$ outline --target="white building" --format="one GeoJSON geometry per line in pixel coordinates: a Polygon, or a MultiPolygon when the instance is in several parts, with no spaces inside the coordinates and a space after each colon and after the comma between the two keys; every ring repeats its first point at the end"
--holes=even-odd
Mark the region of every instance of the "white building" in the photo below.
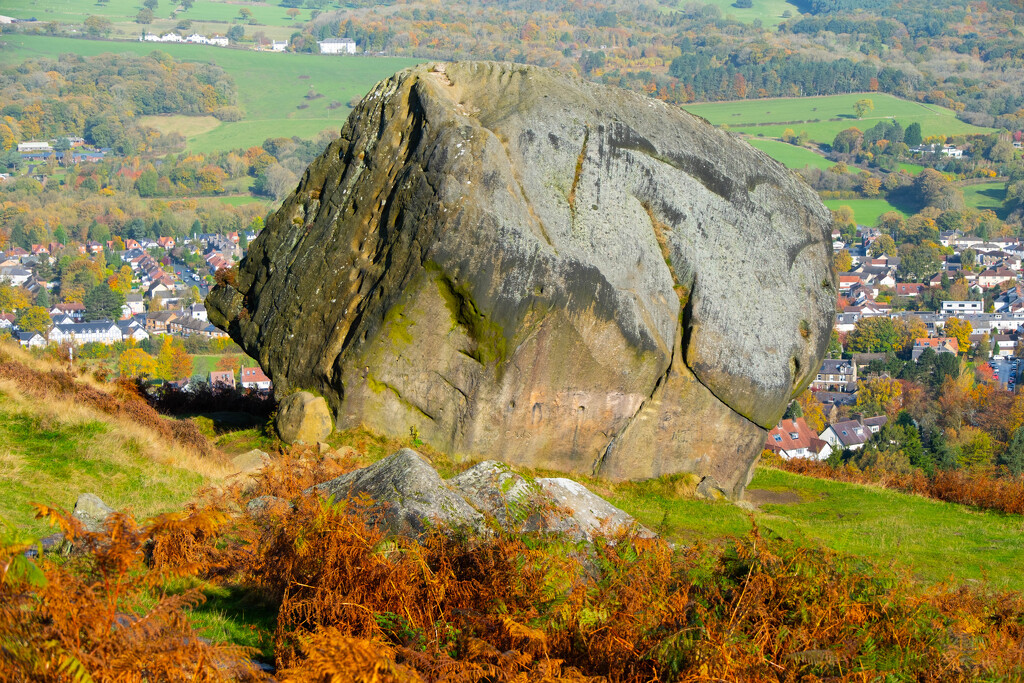
{"type": "Polygon", "coordinates": [[[983,313],[984,301],[944,301],[942,304],[942,313],[948,315],[956,315],[972,313],[983,313]]]}
{"type": "Polygon", "coordinates": [[[103,321],[55,325],[50,331],[48,339],[52,343],[58,344],[66,342],[81,344],[96,342],[104,344],[113,344],[123,340],[122,331],[114,321],[103,321]]]}
{"type": "Polygon", "coordinates": [[[241,368],[241,385],[243,389],[255,389],[261,391],[268,391],[272,386],[271,381],[259,367],[241,368]]]}
{"type": "Polygon", "coordinates": [[[272,41],[270,47],[270,51],[279,52],[283,52],[286,50],[288,43],[287,41],[272,41]]]}
{"type": "Polygon", "coordinates": [[[27,142],[18,143],[17,150],[20,153],[30,153],[49,152],[53,151],[49,142],[43,141],[25,141],[27,142]]]}
{"type": "Polygon", "coordinates": [[[219,35],[215,35],[209,38],[209,44],[218,46],[227,47],[229,44],[229,40],[227,37],[219,35]]]}
{"type": "Polygon", "coordinates": [[[42,348],[46,346],[46,340],[42,335],[37,332],[24,332],[20,331],[15,335],[20,345],[29,348],[42,348]]]}
{"type": "Polygon", "coordinates": [[[20,286],[25,284],[32,276],[31,271],[19,266],[0,266],[0,281],[7,280],[14,286],[20,286]]]}
{"type": "Polygon", "coordinates": [[[358,49],[354,41],[348,39],[334,38],[318,42],[321,54],[356,54],[358,49]]]}

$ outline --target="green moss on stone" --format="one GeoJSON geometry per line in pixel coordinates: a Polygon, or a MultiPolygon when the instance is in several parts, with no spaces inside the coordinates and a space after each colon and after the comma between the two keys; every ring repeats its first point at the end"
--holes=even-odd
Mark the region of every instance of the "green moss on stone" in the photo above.
{"type": "Polygon", "coordinates": [[[463,327],[474,343],[474,348],[468,351],[469,355],[484,365],[498,365],[507,359],[508,341],[501,325],[490,319],[476,305],[469,290],[465,285],[453,282],[445,273],[438,271],[435,277],[439,292],[452,315],[453,321],[463,327]]]}

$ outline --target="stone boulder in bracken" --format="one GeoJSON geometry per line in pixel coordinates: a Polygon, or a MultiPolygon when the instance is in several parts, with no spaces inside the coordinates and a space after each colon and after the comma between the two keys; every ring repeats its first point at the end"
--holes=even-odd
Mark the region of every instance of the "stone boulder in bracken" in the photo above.
{"type": "Polygon", "coordinates": [[[275,422],[275,426],[282,441],[289,444],[300,443],[311,445],[318,443],[329,436],[333,430],[331,414],[325,400],[309,392],[299,391],[284,398],[279,405],[275,422]]]}
{"type": "Polygon", "coordinates": [[[669,104],[540,68],[491,62],[412,67],[379,84],[351,114],[339,137],[310,168],[253,244],[234,281],[216,288],[206,300],[211,319],[260,361],[280,393],[313,388],[328,399],[340,428],[363,424],[386,433],[405,436],[414,428],[423,440],[450,453],[623,480],[690,471],[734,498],[743,490],[768,429],[815,374],[829,340],[836,297],[828,213],[811,188],[765,154],[669,104]]]}

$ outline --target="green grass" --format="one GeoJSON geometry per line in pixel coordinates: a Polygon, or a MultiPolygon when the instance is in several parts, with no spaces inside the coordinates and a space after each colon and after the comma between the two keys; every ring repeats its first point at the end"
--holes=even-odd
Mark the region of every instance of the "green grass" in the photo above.
{"type": "MultiPolygon", "coordinates": [[[[1024,517],[984,511],[876,488],[817,479],[768,468],[759,468],[750,488],[793,491],[805,502],[783,505],[766,505],[753,516],[762,531],[767,530],[800,544],[822,545],[842,553],[863,556],[883,565],[893,563],[910,569],[923,582],[989,580],[993,586],[1024,590],[1024,574],[1019,573],[1019,549],[1024,537],[1024,517]]],[[[645,525],[685,542],[723,538],[745,534],[752,526],[747,512],[727,502],[710,503],[676,498],[660,481],[618,485],[610,501],[637,517],[645,525]]]]}
{"type": "MultiPolygon", "coordinates": [[[[237,361],[240,356],[228,354],[224,355],[220,354],[198,354],[192,356],[193,362],[193,368],[192,377],[204,381],[208,381],[210,372],[216,370],[216,364],[225,357],[229,357],[237,361]]],[[[253,361],[247,358],[248,364],[252,365],[253,361]]]]}
{"type": "Polygon", "coordinates": [[[897,168],[907,172],[908,174],[912,175],[916,175],[923,171],[925,167],[917,164],[909,163],[898,163],[897,168]]]}
{"type": "Polygon", "coordinates": [[[836,163],[826,159],[821,155],[802,147],[798,147],[785,142],[755,138],[750,138],[746,141],[756,148],[764,152],[790,169],[799,169],[808,166],[823,169],[828,169],[836,163]]]}
{"type": "Polygon", "coordinates": [[[374,84],[399,70],[418,63],[415,59],[375,57],[344,57],[261,52],[207,46],[118,42],[10,34],[2,36],[4,45],[0,52],[0,65],[11,65],[29,58],[47,57],[54,58],[69,52],[88,56],[112,52],[144,55],[160,49],[178,59],[215,63],[234,78],[238,93],[238,103],[245,113],[243,121],[221,123],[213,128],[187,137],[189,149],[203,151],[243,148],[259,144],[269,137],[312,137],[325,129],[340,129],[350,111],[346,105],[351,99],[365,95],[374,84]],[[308,100],[304,97],[311,87],[324,97],[308,100]],[[327,109],[330,102],[341,102],[342,106],[334,110],[327,109]],[[308,109],[296,108],[308,104],[308,109]]]}
{"type": "Polygon", "coordinates": [[[222,197],[218,197],[218,200],[225,204],[233,206],[238,206],[255,203],[260,203],[265,205],[269,208],[273,203],[265,198],[250,196],[224,196],[222,197]]]}
{"type": "MultiPolygon", "coordinates": [[[[746,23],[760,21],[763,26],[774,27],[785,20],[782,15],[788,10],[791,16],[799,15],[799,8],[785,0],[755,0],[750,8],[739,8],[735,6],[735,0],[703,0],[701,4],[712,5],[720,9],[723,17],[730,18],[746,23]]],[[[662,4],[658,6],[665,12],[675,11],[684,7],[689,2],[682,0],[675,5],[662,4]]]]}
{"type": "Polygon", "coordinates": [[[218,127],[221,122],[213,116],[159,115],[161,116],[147,116],[139,117],[139,122],[143,125],[153,128],[164,134],[178,133],[187,138],[192,137],[209,132],[218,127]]]}
{"type": "Polygon", "coordinates": [[[0,391],[0,518],[30,533],[45,535],[50,528],[35,519],[30,501],[71,510],[80,493],[92,492],[116,509],[128,509],[139,519],[179,508],[205,480],[200,474],[154,461],[143,453],[144,446],[130,436],[118,433],[114,425],[101,421],[54,416],[17,401],[0,391]]]}
{"type": "Polygon", "coordinates": [[[965,186],[961,187],[963,193],[966,206],[978,210],[992,210],[1001,219],[1005,219],[1007,213],[1003,205],[1005,197],[1005,182],[992,182],[965,186]]]}
{"type": "Polygon", "coordinates": [[[287,16],[286,9],[277,4],[248,2],[243,5],[223,0],[196,0],[189,11],[175,11],[179,6],[177,2],[161,1],[157,6],[152,24],[145,26],[135,23],[134,19],[142,5],[135,0],[110,0],[102,5],[90,0],[4,0],[3,13],[18,18],[34,17],[40,20],[79,24],[89,15],[103,16],[114,24],[114,37],[138,37],[144,30],[159,34],[173,29],[179,21],[188,20],[192,22],[190,30],[206,35],[217,34],[224,35],[232,23],[242,24],[248,34],[262,30],[268,37],[285,38],[311,18],[311,10],[303,8],[294,20],[287,16]],[[239,11],[243,6],[251,12],[256,25],[249,25],[240,19],[239,11]]]}
{"type": "Polygon", "coordinates": [[[822,201],[830,210],[836,210],[843,206],[848,206],[853,209],[856,222],[861,225],[874,226],[877,222],[879,216],[889,211],[895,211],[906,216],[906,212],[891,204],[887,200],[879,198],[877,199],[830,199],[822,201]]]}
{"type": "Polygon", "coordinates": [[[883,93],[857,93],[831,96],[746,100],[686,105],[685,109],[719,126],[727,125],[731,130],[772,138],[781,138],[787,128],[798,134],[805,130],[814,142],[831,143],[838,132],[851,127],[867,130],[883,118],[894,118],[905,127],[914,122],[920,122],[923,136],[990,132],[991,129],[977,127],[958,120],[952,110],[933,105],[914,102],[883,93]],[[862,120],[858,120],[853,113],[853,103],[863,98],[872,99],[876,108],[862,120]]]}

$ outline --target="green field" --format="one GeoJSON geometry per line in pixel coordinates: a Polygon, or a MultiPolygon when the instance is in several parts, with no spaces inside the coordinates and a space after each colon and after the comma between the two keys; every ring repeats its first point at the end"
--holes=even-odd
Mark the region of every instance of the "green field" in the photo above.
{"type": "Polygon", "coordinates": [[[264,204],[269,208],[274,202],[265,198],[252,196],[226,196],[222,197],[218,197],[218,200],[225,204],[233,206],[238,206],[255,203],[264,204]]]}
{"type": "MultiPolygon", "coordinates": [[[[749,488],[792,493],[799,503],[765,505],[753,516],[763,533],[768,530],[797,543],[825,546],[841,553],[867,557],[884,566],[892,563],[909,568],[924,582],[939,582],[951,577],[956,581],[988,579],[994,586],[1024,590],[1024,575],[1018,571],[1019,547],[1024,538],[1024,517],[983,511],[872,487],[815,479],[764,467],[758,469],[749,488]]],[[[676,497],[662,480],[617,486],[611,500],[655,530],[684,542],[741,535],[750,530],[751,520],[745,511],[728,502],[710,503],[676,497]]]]}
{"type": "MultiPolygon", "coordinates": [[[[702,0],[701,4],[712,5],[719,8],[724,18],[731,18],[746,23],[752,23],[759,20],[764,27],[774,27],[786,19],[782,15],[788,11],[790,16],[796,16],[800,14],[800,10],[793,4],[784,0],[756,0],[750,8],[737,8],[734,0],[702,0]]],[[[682,0],[675,5],[659,4],[663,11],[673,11],[680,9],[689,4],[688,0],[682,0]]]]}
{"type": "Polygon", "coordinates": [[[103,5],[89,0],[50,0],[44,4],[34,0],[5,0],[2,13],[21,19],[35,18],[41,21],[79,24],[89,15],[103,16],[113,23],[113,37],[135,37],[146,31],[160,34],[174,29],[177,23],[184,20],[193,22],[189,30],[205,35],[224,34],[232,24],[242,24],[248,37],[259,31],[272,39],[286,39],[305,22],[311,20],[311,9],[303,8],[294,20],[286,14],[286,9],[275,3],[250,2],[240,3],[221,0],[195,0],[193,5],[187,12],[176,2],[159,2],[150,25],[137,24],[134,20],[142,5],[135,0],[108,0],[103,5]],[[250,11],[255,24],[250,24],[238,15],[243,7],[250,11]]]}
{"type": "Polygon", "coordinates": [[[874,226],[877,222],[879,216],[889,211],[895,211],[906,216],[906,213],[884,199],[831,199],[822,201],[830,210],[838,210],[840,206],[848,206],[853,209],[856,222],[861,225],[874,226]]]}
{"type": "Polygon", "coordinates": [[[750,138],[746,141],[756,148],[764,152],[790,169],[798,169],[809,166],[823,170],[835,165],[835,162],[829,161],[819,154],[805,148],[795,146],[785,142],[755,138],[750,138]]]}
{"type": "Polygon", "coordinates": [[[104,53],[148,54],[159,48],[178,59],[209,62],[219,65],[234,78],[238,91],[238,103],[245,112],[245,119],[238,122],[222,123],[211,129],[195,133],[187,139],[192,150],[209,151],[247,147],[260,144],[268,137],[312,137],[324,129],[340,129],[350,110],[346,105],[349,100],[365,95],[375,83],[401,69],[415,64],[419,60],[381,57],[342,57],[262,52],[205,46],[101,41],[12,34],[3,36],[3,47],[0,51],[0,64],[8,65],[35,57],[55,57],[68,52],[89,56],[104,53]],[[323,97],[305,99],[310,89],[323,97]],[[340,102],[342,106],[333,110],[327,109],[330,102],[340,102]]]}
{"type": "Polygon", "coordinates": [[[904,171],[913,176],[918,174],[923,171],[925,167],[917,164],[909,163],[898,163],[897,168],[904,171]]]}
{"type": "Polygon", "coordinates": [[[1006,218],[1003,203],[1005,196],[1005,182],[992,182],[965,186],[961,187],[963,193],[966,206],[978,210],[991,210],[1002,219],[1006,218]]]}
{"type": "Polygon", "coordinates": [[[905,127],[914,122],[920,122],[923,136],[989,132],[991,129],[977,127],[958,120],[952,110],[902,99],[883,93],[860,93],[829,96],[748,100],[686,105],[685,109],[720,126],[727,125],[729,129],[755,135],[780,138],[787,128],[798,134],[806,130],[812,141],[830,144],[838,132],[850,127],[866,130],[884,118],[894,118],[905,127]],[[872,99],[876,108],[860,121],[853,113],[853,103],[863,98],[872,99]]]}

